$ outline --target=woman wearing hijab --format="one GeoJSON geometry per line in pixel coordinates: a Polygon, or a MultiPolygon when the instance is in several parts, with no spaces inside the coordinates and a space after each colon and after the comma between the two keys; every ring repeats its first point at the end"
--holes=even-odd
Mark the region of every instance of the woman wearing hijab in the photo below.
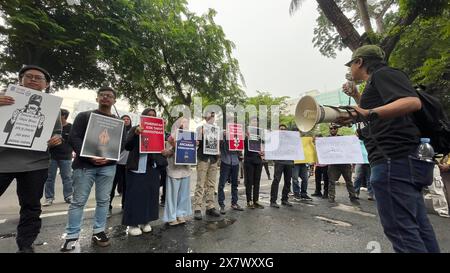
{"type": "MultiPolygon", "coordinates": [[[[152,230],[150,222],[159,219],[159,170],[155,162],[150,154],[139,153],[139,136],[143,129],[141,126],[135,126],[129,131],[125,145],[125,149],[129,151],[129,154],[127,162],[126,185],[124,209],[122,224],[128,226],[128,233],[132,236],[137,236],[142,234],[142,232],[146,233],[152,230]]],[[[141,114],[146,117],[152,109],[147,107],[141,114]]]]}
{"type": "MultiPolygon", "coordinates": [[[[123,150],[120,155],[119,161],[117,161],[115,177],[114,178],[113,185],[110,196],[110,204],[109,208],[108,217],[112,216],[111,215],[112,209],[112,202],[115,195],[116,185],[118,193],[122,195],[122,201],[121,199],[122,209],[124,208],[125,199],[125,195],[124,193],[126,189],[126,164],[128,157],[129,151],[123,150]]],[[[124,122],[126,130],[127,135],[132,127],[132,122],[130,116],[124,114],[121,118],[124,122]]]]}

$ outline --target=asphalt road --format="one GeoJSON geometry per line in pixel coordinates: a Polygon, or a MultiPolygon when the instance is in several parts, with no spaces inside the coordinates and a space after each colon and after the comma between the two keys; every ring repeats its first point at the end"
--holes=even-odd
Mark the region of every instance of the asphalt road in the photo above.
{"type": "MultiPolygon", "coordinates": [[[[114,199],[113,216],[108,220],[107,232],[111,239],[111,246],[104,248],[92,246],[91,241],[93,213],[95,206],[93,191],[86,207],[85,218],[80,240],[81,252],[96,253],[104,252],[179,253],[279,253],[349,253],[392,252],[391,245],[384,235],[378,218],[375,203],[367,200],[366,192],[361,192],[360,207],[352,206],[347,196],[345,184],[337,185],[337,203],[331,204],[326,200],[315,198],[308,202],[298,202],[291,199],[293,207],[282,207],[278,209],[269,207],[270,183],[263,172],[260,203],[266,205],[265,209],[247,209],[242,212],[227,210],[226,214],[218,219],[207,217],[200,221],[192,220],[181,226],[170,227],[159,221],[153,222],[153,232],[136,237],[128,236],[125,227],[121,225],[120,196],[114,199]]],[[[56,200],[53,206],[43,208],[42,216],[43,220],[41,232],[35,243],[36,252],[58,252],[61,244],[67,217],[68,205],[63,202],[61,184],[59,179],[56,184],[56,200]]],[[[14,183],[10,187],[0,199],[0,253],[16,252],[15,236],[19,209],[14,183]]],[[[442,252],[450,252],[450,236],[449,229],[450,219],[432,215],[428,215],[435,229],[442,252]]],[[[243,180],[239,186],[239,203],[245,207],[245,196],[243,180]]],[[[227,207],[230,202],[230,186],[226,185],[227,207]]],[[[308,194],[314,191],[314,180],[310,179],[308,194]]],[[[191,180],[191,188],[194,189],[196,178],[194,173],[191,180]]],[[[159,213],[162,217],[163,207],[159,213]]]]}

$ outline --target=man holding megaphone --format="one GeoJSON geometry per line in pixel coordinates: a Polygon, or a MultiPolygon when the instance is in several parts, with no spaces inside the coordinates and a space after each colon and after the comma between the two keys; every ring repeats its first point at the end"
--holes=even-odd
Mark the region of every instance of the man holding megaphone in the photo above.
{"type": "Polygon", "coordinates": [[[411,157],[418,147],[420,132],[412,118],[412,113],[420,109],[422,105],[415,90],[406,75],[401,71],[388,67],[384,61],[384,51],[376,45],[365,45],[355,50],[350,61],[346,65],[350,67],[353,81],[366,81],[366,85],[362,95],[358,93],[356,87],[343,84],[344,91],[355,99],[358,105],[353,107],[354,111],[348,112],[352,116],[336,118],[338,123],[345,124],[357,118],[365,121],[365,127],[360,130],[360,134],[368,151],[371,168],[371,181],[377,203],[380,219],[386,235],[391,242],[396,252],[440,252],[439,247],[432,227],[428,219],[421,190],[415,184],[425,179],[411,170],[419,168],[411,157]]]}

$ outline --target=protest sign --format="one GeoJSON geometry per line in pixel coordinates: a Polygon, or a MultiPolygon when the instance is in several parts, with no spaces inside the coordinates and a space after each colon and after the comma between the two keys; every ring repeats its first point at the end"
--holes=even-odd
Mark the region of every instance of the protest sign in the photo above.
{"type": "Polygon", "coordinates": [[[243,151],[244,149],[244,140],[245,138],[242,124],[231,123],[227,123],[227,139],[229,146],[229,151],[243,151]]]}
{"type": "Polygon", "coordinates": [[[196,165],[197,163],[196,135],[196,133],[192,131],[183,130],[178,128],[176,136],[175,157],[175,165],[196,165]]]}
{"type": "Polygon", "coordinates": [[[10,84],[7,89],[5,95],[13,97],[15,101],[13,105],[7,105],[0,107],[0,146],[11,148],[39,151],[46,151],[48,147],[47,142],[52,136],[53,130],[56,122],[60,117],[60,107],[62,102],[62,98],[24,87],[10,84]]]}
{"type": "Polygon", "coordinates": [[[165,145],[164,124],[164,119],[160,118],[148,116],[140,116],[140,126],[143,130],[140,135],[140,153],[161,153],[164,149],[165,145]]]}
{"type": "Polygon", "coordinates": [[[248,140],[248,150],[254,152],[261,152],[262,145],[261,130],[260,128],[251,126],[248,126],[248,131],[249,135],[248,140]]]}
{"type": "Polygon", "coordinates": [[[210,124],[207,124],[203,125],[203,153],[209,155],[218,155],[219,153],[220,129],[218,126],[215,126],[210,124]]]}
{"type": "Polygon", "coordinates": [[[98,114],[91,113],[82,146],[81,152],[81,156],[94,158],[98,157],[105,158],[109,160],[118,160],[120,155],[122,138],[124,123],[122,120],[98,114]]]}
{"type": "Polygon", "coordinates": [[[317,162],[317,156],[314,143],[313,142],[313,138],[311,137],[301,137],[303,149],[305,157],[305,159],[303,160],[295,160],[294,162],[295,164],[308,163],[313,163],[317,162]]]}
{"type": "Polygon", "coordinates": [[[266,160],[302,160],[305,158],[302,144],[299,132],[297,131],[290,131],[280,130],[270,131],[266,130],[264,136],[265,134],[265,138],[264,151],[266,160]]]}
{"type": "Polygon", "coordinates": [[[336,136],[332,137],[326,137],[316,138],[316,148],[319,164],[351,164],[364,163],[363,157],[361,149],[361,145],[359,139],[355,136],[336,136]]]}

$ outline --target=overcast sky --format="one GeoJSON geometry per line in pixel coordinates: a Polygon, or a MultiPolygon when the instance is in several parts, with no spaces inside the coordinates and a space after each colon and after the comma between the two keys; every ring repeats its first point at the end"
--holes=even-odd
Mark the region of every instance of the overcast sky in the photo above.
{"type": "Polygon", "coordinates": [[[294,16],[289,15],[290,0],[188,0],[190,10],[199,14],[204,14],[210,7],[218,12],[215,18],[216,23],[221,25],[228,39],[234,42],[236,46],[234,56],[239,62],[241,71],[247,84],[244,89],[249,96],[256,95],[256,90],[269,92],[276,96],[285,96],[298,97],[301,93],[315,89],[322,91],[334,90],[344,83],[346,70],[344,65],[350,58],[352,52],[348,49],[338,53],[336,59],[327,58],[321,55],[317,48],[313,48],[312,37],[318,14],[316,1],[306,0],[294,16]]]}
{"type": "MultiPolygon", "coordinates": [[[[221,25],[228,39],[234,42],[236,48],[233,55],[239,62],[241,71],[246,81],[246,87],[243,87],[249,97],[256,95],[256,90],[269,92],[274,96],[289,96],[297,99],[303,92],[313,90],[325,91],[336,90],[345,80],[346,67],[344,65],[350,58],[352,52],[348,49],[338,53],[336,59],[326,58],[319,53],[318,49],[313,47],[312,40],[315,21],[318,16],[316,1],[306,0],[294,16],[289,15],[290,0],[188,0],[190,10],[199,14],[205,13],[210,7],[217,11],[215,19],[217,24],[221,25]]],[[[64,90],[56,93],[60,96],[75,99],[87,99],[90,95],[90,100],[95,101],[95,93],[91,91],[89,95],[79,89],[71,88],[71,90],[64,90]]],[[[127,103],[123,103],[118,109],[127,109],[127,103]]]]}

